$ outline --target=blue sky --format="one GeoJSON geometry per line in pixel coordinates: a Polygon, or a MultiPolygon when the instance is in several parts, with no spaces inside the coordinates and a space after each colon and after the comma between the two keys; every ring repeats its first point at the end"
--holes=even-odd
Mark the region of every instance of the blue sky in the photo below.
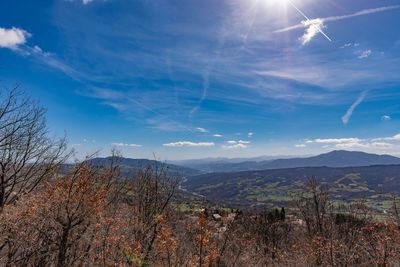
{"type": "Polygon", "coordinates": [[[53,135],[63,135],[66,131],[71,147],[76,148],[78,158],[98,150],[105,156],[112,147],[117,147],[126,157],[151,158],[153,154],[164,160],[211,157],[247,157],[263,155],[294,155],[315,154],[336,149],[356,150],[400,155],[400,5],[399,1],[371,0],[225,0],[180,1],[172,0],[78,0],[30,1],[14,0],[3,3],[0,12],[0,78],[2,87],[11,87],[17,82],[22,83],[22,88],[48,108],[48,125],[53,135]]]}

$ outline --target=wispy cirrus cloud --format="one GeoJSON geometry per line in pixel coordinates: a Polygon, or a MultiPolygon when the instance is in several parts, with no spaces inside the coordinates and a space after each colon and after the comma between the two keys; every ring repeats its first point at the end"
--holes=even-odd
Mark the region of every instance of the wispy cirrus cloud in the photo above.
{"type": "MultiPolygon", "coordinates": [[[[400,5],[391,5],[393,6],[388,6],[376,8],[368,9],[361,10],[357,12],[351,14],[338,16],[333,16],[322,18],[317,18],[324,22],[327,21],[336,21],[350,18],[360,16],[376,13],[394,9],[396,9],[400,8],[400,5]]],[[[304,25],[304,23],[300,23],[295,25],[280,29],[273,31],[276,33],[284,32],[293,30],[295,29],[307,27],[309,25],[304,25]]]]}
{"type": "Polygon", "coordinates": [[[209,88],[209,78],[211,69],[209,68],[208,68],[203,75],[203,91],[201,96],[199,100],[197,105],[192,108],[189,113],[189,117],[191,117],[200,107],[202,103],[207,96],[207,92],[209,88]]]}
{"type": "Polygon", "coordinates": [[[72,2],[77,2],[75,1],[82,3],[84,5],[86,5],[94,1],[95,0],[67,0],[65,1],[72,2]]]}
{"type": "Polygon", "coordinates": [[[199,142],[181,141],[177,141],[179,142],[174,142],[163,144],[163,146],[170,147],[206,147],[215,146],[215,143],[213,142],[199,142]]]}
{"type": "Polygon", "coordinates": [[[215,134],[212,136],[217,137],[224,137],[220,134],[215,134]]]}
{"type": "MultiPolygon", "coordinates": [[[[107,92],[98,90],[89,96],[99,99],[100,104],[108,105],[124,113],[118,115],[134,117],[148,124],[152,128],[169,131],[186,130],[197,133],[196,126],[200,125],[210,129],[217,124],[208,124],[204,117],[221,120],[235,118],[226,122],[239,124],[235,117],[247,116],[250,124],[246,125],[247,129],[236,129],[243,133],[242,138],[246,138],[246,133],[257,125],[252,119],[260,115],[246,114],[238,106],[254,103],[254,113],[267,114],[271,106],[289,102],[294,111],[297,107],[296,104],[327,105],[343,104],[344,95],[357,90],[358,82],[376,80],[374,75],[366,71],[367,65],[359,66],[360,61],[354,56],[350,59],[357,62],[358,66],[347,60],[338,60],[332,61],[323,55],[317,55],[319,50],[305,56],[306,51],[295,51],[282,38],[275,41],[285,45],[285,62],[282,61],[282,56],[272,49],[270,44],[264,41],[263,33],[270,32],[274,24],[267,29],[259,31],[266,16],[254,20],[254,24],[246,36],[247,50],[235,51],[236,42],[233,30],[230,37],[234,40],[222,49],[223,57],[216,61],[211,75],[205,75],[211,58],[215,57],[215,53],[210,53],[215,44],[215,35],[209,37],[207,32],[215,32],[215,27],[193,34],[190,27],[182,28],[180,23],[177,27],[154,18],[155,23],[159,24],[160,28],[145,23],[137,28],[134,21],[142,23],[142,17],[132,14],[129,20],[121,16],[119,27],[106,27],[114,24],[104,18],[104,22],[91,14],[82,14],[64,19],[65,31],[65,39],[69,44],[66,50],[74,51],[76,58],[82,58],[82,62],[76,62],[61,53],[59,59],[66,58],[64,68],[68,65],[93,75],[100,74],[102,80],[93,82],[90,86],[109,88],[107,92]],[[195,122],[186,120],[179,114],[188,114],[202,95],[205,91],[210,101],[204,101],[201,112],[196,113],[195,122]],[[172,47],[168,47],[169,41],[162,36],[172,32],[183,37],[184,43],[177,38],[172,47]],[[165,68],[163,61],[170,61],[171,79],[162,73],[165,68]],[[267,70],[281,75],[256,75],[255,70],[267,70]],[[86,36],[82,42],[76,42],[76,34],[72,31],[78,31],[86,36]],[[162,92],[157,81],[167,81],[162,92]],[[129,44],[136,44],[138,49],[126,49],[129,44]],[[93,27],[92,21],[100,22],[99,27],[93,27]],[[137,29],[131,32],[122,30],[130,27],[137,29]],[[167,88],[172,81],[177,89],[167,88]],[[106,64],[92,59],[101,58],[106,64]],[[87,62],[93,69],[84,68],[87,62]],[[220,111],[228,107],[232,112],[220,111]],[[236,85],[238,81],[249,86],[236,85]],[[167,115],[175,121],[166,120],[167,115]],[[110,45],[110,40],[119,40],[115,42],[110,45]],[[208,76],[211,86],[209,91],[208,76]],[[267,105],[273,102],[277,104],[267,105]]],[[[83,8],[79,5],[69,5],[85,12],[89,12],[92,8],[83,8]]],[[[159,10],[163,17],[169,17],[169,13],[159,10]]],[[[370,68],[378,73],[383,72],[380,68],[370,68]]],[[[335,50],[325,55],[335,56],[335,50]]],[[[373,58],[364,62],[371,65],[373,58]]],[[[79,90],[85,90],[87,82],[79,90]]],[[[174,140],[186,140],[184,136],[174,140]]],[[[171,9],[167,4],[163,4],[168,10],[171,9]]],[[[215,25],[219,25],[220,21],[216,21],[215,25]]]]}
{"type": "Polygon", "coordinates": [[[125,147],[142,147],[142,145],[136,144],[131,144],[125,143],[115,142],[110,144],[114,146],[125,147]]]}
{"type": "Polygon", "coordinates": [[[294,147],[299,148],[305,148],[306,146],[306,144],[295,144],[294,147]]]}
{"type": "Polygon", "coordinates": [[[343,117],[342,115],[342,122],[345,124],[347,124],[354,111],[354,110],[364,99],[367,93],[367,91],[364,91],[358,98],[350,107],[347,111],[343,117]]]}
{"type": "Polygon", "coordinates": [[[0,48],[6,48],[10,49],[19,54],[25,56],[30,56],[40,63],[44,64],[61,71],[75,80],[80,81],[82,77],[81,73],[80,73],[61,61],[57,59],[54,55],[48,52],[43,51],[38,45],[30,46],[27,43],[27,39],[33,35],[26,30],[15,27],[10,28],[12,29],[0,28],[0,48]]]}
{"type": "Polygon", "coordinates": [[[400,8],[400,5],[391,5],[393,6],[388,6],[370,9],[365,9],[351,14],[336,16],[332,16],[323,18],[309,19],[302,21],[298,24],[280,29],[273,31],[277,33],[289,31],[296,29],[303,28],[307,28],[304,34],[301,38],[303,45],[309,42],[318,32],[322,33],[320,29],[325,27],[324,22],[335,21],[346,19],[354,17],[360,16],[391,10],[400,8]]]}

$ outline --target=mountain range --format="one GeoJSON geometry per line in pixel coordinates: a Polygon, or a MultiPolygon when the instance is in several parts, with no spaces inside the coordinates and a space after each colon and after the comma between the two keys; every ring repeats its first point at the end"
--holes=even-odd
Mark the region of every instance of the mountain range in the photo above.
{"type": "MultiPolygon", "coordinates": [[[[148,166],[168,167],[168,173],[175,176],[190,177],[206,173],[232,172],[258,170],[277,169],[304,167],[350,167],[380,165],[393,165],[400,164],[400,158],[389,155],[380,155],[361,152],[340,150],[337,150],[326,153],[309,157],[299,157],[287,158],[290,156],[283,156],[283,158],[277,158],[270,156],[266,156],[254,158],[236,158],[232,159],[222,158],[213,158],[186,160],[169,162],[163,162],[145,159],[119,158],[120,167],[123,173],[131,173],[148,166]]],[[[88,161],[96,165],[106,165],[110,158],[95,158],[88,161]]]]}
{"type": "Polygon", "coordinates": [[[204,172],[231,172],[255,170],[276,169],[285,168],[308,167],[316,167],[320,166],[333,167],[349,167],[360,166],[383,165],[400,164],[400,158],[389,155],[380,155],[361,152],[340,150],[336,150],[327,153],[309,157],[286,158],[263,160],[259,161],[255,160],[248,160],[244,159],[240,162],[230,162],[219,160],[204,162],[201,160],[184,161],[185,166],[190,168],[197,169],[204,172]]]}
{"type": "MultiPolygon", "coordinates": [[[[309,178],[314,177],[323,185],[329,187],[332,198],[339,203],[366,197],[372,206],[381,212],[392,204],[391,193],[400,193],[400,158],[388,155],[380,155],[351,151],[337,150],[311,157],[262,160],[237,159],[235,163],[221,159],[187,160],[184,166],[146,159],[118,158],[119,164],[123,175],[129,177],[139,170],[149,166],[153,167],[166,168],[169,175],[184,178],[180,188],[197,196],[204,196],[209,200],[230,207],[244,207],[257,208],[274,207],[288,204],[294,195],[309,178]]],[[[110,158],[95,158],[88,162],[97,165],[106,165],[110,158]]]]}
{"type": "MultiPolygon", "coordinates": [[[[167,174],[171,176],[182,177],[188,177],[198,175],[204,172],[191,168],[154,160],[142,159],[137,159],[118,157],[117,161],[123,175],[126,176],[134,175],[138,170],[146,168],[150,166],[154,169],[155,167],[166,170],[167,174]]],[[[95,165],[104,165],[106,166],[110,164],[110,156],[105,158],[94,158],[89,160],[88,163],[95,165]]]]}

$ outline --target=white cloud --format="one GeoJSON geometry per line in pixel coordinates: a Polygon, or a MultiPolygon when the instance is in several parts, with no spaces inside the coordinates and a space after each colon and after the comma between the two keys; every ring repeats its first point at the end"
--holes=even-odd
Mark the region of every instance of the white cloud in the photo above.
{"type": "MultiPolygon", "coordinates": [[[[65,1],[74,2],[80,2],[84,5],[86,5],[92,2],[94,2],[94,0],[67,0],[65,1]]],[[[106,1],[108,0],[104,0],[102,1],[106,1]]]]}
{"type": "Polygon", "coordinates": [[[170,147],[191,147],[208,146],[213,146],[216,144],[213,142],[201,142],[197,143],[188,141],[177,141],[179,142],[175,142],[163,144],[163,146],[170,147]]]}
{"type": "Polygon", "coordinates": [[[342,46],[339,48],[343,48],[352,46],[352,43],[347,43],[342,46]]]}
{"type": "Polygon", "coordinates": [[[294,146],[297,148],[303,148],[307,146],[304,144],[295,144],[294,146]]]}
{"type": "Polygon", "coordinates": [[[374,142],[370,144],[375,148],[382,149],[384,149],[393,148],[394,146],[393,144],[384,142],[374,142]]]}
{"type": "Polygon", "coordinates": [[[48,57],[52,55],[51,53],[43,51],[39,46],[36,45],[32,48],[31,49],[32,52],[43,56],[44,57],[48,57]]]}
{"type": "Polygon", "coordinates": [[[13,49],[13,50],[18,48],[18,46],[26,43],[26,39],[30,37],[32,35],[31,34],[24,30],[14,27],[10,29],[1,28],[0,26],[0,47],[6,48],[13,49]]]}
{"type": "Polygon", "coordinates": [[[232,149],[243,148],[247,148],[247,146],[243,144],[239,144],[241,143],[237,144],[228,146],[224,145],[223,144],[222,148],[227,149],[232,149]]]}
{"type": "Polygon", "coordinates": [[[217,137],[221,137],[223,136],[219,134],[215,134],[212,136],[217,137]]]}
{"type": "Polygon", "coordinates": [[[350,142],[348,143],[343,143],[337,144],[336,143],[335,148],[341,149],[345,149],[360,148],[369,148],[370,146],[370,144],[365,144],[357,142],[350,142]]]}
{"type": "Polygon", "coordinates": [[[369,143],[349,142],[351,143],[347,143],[339,144],[335,145],[336,148],[341,149],[363,148],[367,148],[386,149],[393,148],[394,146],[393,144],[385,142],[375,142],[369,143]]]}
{"type": "Polygon", "coordinates": [[[397,134],[391,137],[385,137],[375,138],[371,140],[373,141],[380,141],[384,140],[389,141],[400,141],[400,134],[397,134]]]}
{"type": "Polygon", "coordinates": [[[253,132],[249,132],[248,135],[248,137],[251,137],[255,134],[253,132]]]}
{"type": "MultiPolygon", "coordinates": [[[[242,140],[237,141],[233,140],[230,140],[225,143],[232,144],[249,144],[252,142],[248,141],[242,140]]],[[[237,146],[240,147],[242,146],[237,146]]]]}
{"type": "Polygon", "coordinates": [[[382,121],[386,121],[391,120],[391,117],[387,115],[383,115],[381,118],[382,121]]]}
{"type": "MultiPolygon", "coordinates": [[[[321,28],[325,28],[325,25],[324,25],[322,20],[317,18],[317,19],[308,20],[300,22],[305,26],[303,27],[307,27],[306,31],[300,39],[301,40],[303,45],[304,45],[311,41],[311,40],[317,33],[322,32],[321,28]]],[[[327,36],[328,40],[330,39],[327,36]]]]}
{"type": "Polygon", "coordinates": [[[357,43],[356,43],[355,42],[354,47],[357,47],[361,44],[357,43]]]}
{"type": "Polygon", "coordinates": [[[309,140],[305,142],[308,143],[321,143],[330,144],[337,143],[335,144],[346,143],[352,143],[365,141],[365,139],[353,138],[337,138],[321,139],[317,138],[319,139],[309,140]]]}
{"type": "Polygon", "coordinates": [[[35,45],[33,49],[33,51],[37,52],[38,53],[43,53],[43,51],[39,46],[35,45]]]}
{"type": "Polygon", "coordinates": [[[359,60],[360,59],[366,58],[371,55],[372,51],[368,49],[368,50],[363,51],[361,55],[358,56],[359,60]]]}
{"type": "Polygon", "coordinates": [[[117,146],[132,147],[141,147],[143,146],[138,144],[134,144],[118,143],[112,143],[113,146],[117,146]]]}
{"type": "Polygon", "coordinates": [[[351,117],[354,110],[364,99],[366,95],[367,91],[364,91],[359,97],[351,106],[347,111],[345,115],[342,118],[342,122],[345,124],[347,124],[350,118],[351,117]]]}
{"type": "MultiPolygon", "coordinates": [[[[388,153],[387,151],[393,151],[397,146],[396,142],[400,142],[400,133],[390,137],[369,138],[365,139],[357,138],[342,138],[320,139],[309,140],[305,142],[308,143],[322,144],[322,148],[336,149],[355,150],[361,150],[375,153],[379,152],[383,152],[388,153]]],[[[300,145],[295,145],[295,147],[304,147],[300,145]]]]}
{"type": "Polygon", "coordinates": [[[198,127],[196,129],[201,132],[205,133],[209,131],[204,128],[198,127]]]}

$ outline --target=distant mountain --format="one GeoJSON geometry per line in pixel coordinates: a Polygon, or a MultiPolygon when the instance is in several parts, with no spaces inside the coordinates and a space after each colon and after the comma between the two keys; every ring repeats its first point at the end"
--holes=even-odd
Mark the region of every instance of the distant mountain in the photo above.
{"type": "MultiPolygon", "coordinates": [[[[125,158],[121,157],[122,158],[118,158],[119,164],[121,170],[124,175],[129,175],[133,174],[139,170],[145,168],[149,166],[154,167],[158,166],[159,168],[164,167],[162,168],[168,167],[167,172],[168,175],[182,177],[186,177],[198,175],[204,172],[200,171],[192,168],[180,166],[154,160],[125,158]]],[[[110,162],[110,157],[105,158],[95,158],[88,161],[90,163],[96,165],[103,165],[107,166],[110,162]]]]}
{"type": "Polygon", "coordinates": [[[258,169],[259,162],[267,162],[278,159],[283,159],[294,158],[295,156],[280,155],[282,156],[263,156],[247,158],[225,158],[221,157],[217,158],[192,159],[186,160],[181,160],[171,161],[171,163],[200,170],[206,172],[225,172],[236,171],[258,169]]]}
{"type": "MultiPolygon", "coordinates": [[[[272,156],[268,156],[264,155],[266,156],[251,157],[247,158],[235,158],[217,157],[213,157],[197,159],[177,160],[169,161],[172,163],[177,165],[190,167],[197,168],[194,166],[200,166],[210,164],[221,164],[232,163],[253,162],[269,161],[272,160],[279,159],[294,158],[295,156],[286,155],[272,156]]],[[[302,156],[305,157],[307,156],[302,156]]]]}
{"type": "Polygon", "coordinates": [[[230,172],[254,170],[275,169],[284,168],[307,167],[316,167],[320,166],[335,167],[365,166],[378,165],[383,165],[400,164],[400,158],[388,155],[380,155],[351,151],[338,150],[327,153],[310,157],[279,159],[275,159],[259,161],[247,161],[236,163],[231,163],[223,161],[217,161],[208,163],[192,164],[185,165],[197,169],[207,172],[230,172]]]}
{"type": "Polygon", "coordinates": [[[400,165],[379,165],[377,166],[351,167],[340,168],[322,167],[307,167],[283,169],[275,169],[255,171],[248,171],[225,173],[210,173],[192,177],[183,184],[183,187],[189,191],[205,196],[209,201],[231,207],[271,208],[274,206],[286,206],[293,198],[300,189],[310,178],[315,177],[323,186],[328,188],[332,200],[338,203],[365,198],[368,205],[381,212],[390,209],[393,201],[391,193],[400,194],[400,165]]]}
{"type": "Polygon", "coordinates": [[[400,164],[400,158],[395,157],[390,155],[379,155],[362,152],[340,150],[336,150],[328,153],[323,154],[316,156],[306,158],[302,158],[280,159],[269,162],[261,162],[260,167],[267,169],[285,168],[304,167],[314,167],[318,166],[337,167],[365,166],[378,165],[385,165],[400,164]]]}

